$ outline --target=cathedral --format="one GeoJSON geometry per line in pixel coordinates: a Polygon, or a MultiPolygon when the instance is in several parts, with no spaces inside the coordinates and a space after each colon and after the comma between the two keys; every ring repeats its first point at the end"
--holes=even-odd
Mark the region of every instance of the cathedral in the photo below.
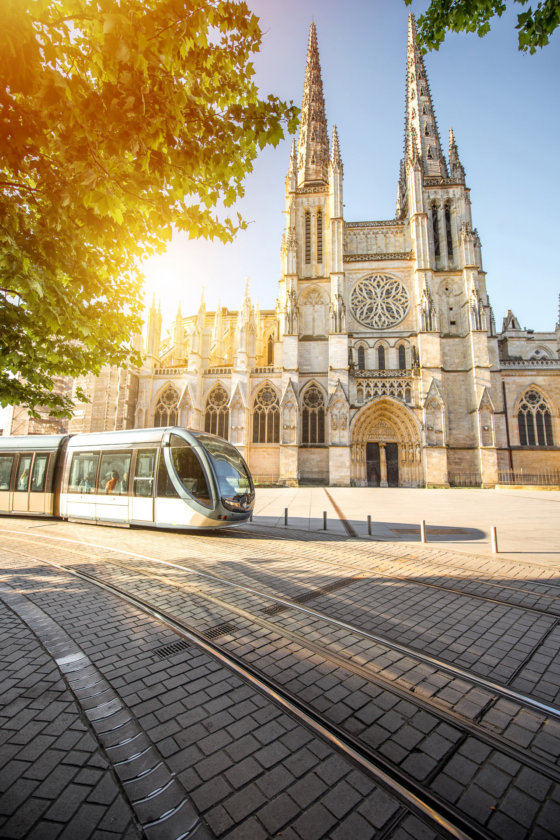
{"type": "Polygon", "coordinates": [[[470,193],[454,135],[450,131],[448,155],[444,156],[423,58],[416,43],[415,21],[411,14],[408,27],[404,153],[399,175],[395,218],[376,221],[346,221],[343,202],[343,162],[336,127],[328,134],[317,38],[314,23],[310,27],[299,138],[292,148],[285,184],[286,218],[276,310],[260,310],[251,301],[248,287],[238,311],[208,311],[202,298],[198,313],[184,317],[180,310],[166,337],[162,337],[161,315],[153,302],[148,314],[142,369],[105,369],[100,377],[87,376],[78,381],[91,400],[79,405],[65,429],[54,429],[52,421],[36,422],[20,409],[14,409],[11,434],[61,430],[73,433],[137,427],[180,425],[221,435],[233,442],[246,459],[257,483],[291,486],[307,483],[353,486],[413,487],[494,486],[499,482],[543,483],[560,470],[560,325],[546,334],[523,329],[512,312],[508,312],[498,333],[488,297],[479,237],[471,216],[470,193]]]}

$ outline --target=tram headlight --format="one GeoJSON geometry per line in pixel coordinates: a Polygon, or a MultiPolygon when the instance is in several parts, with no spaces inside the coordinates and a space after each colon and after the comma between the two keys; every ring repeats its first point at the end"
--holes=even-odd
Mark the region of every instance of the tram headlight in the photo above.
{"type": "Polygon", "coordinates": [[[221,502],[226,509],[233,511],[240,511],[247,512],[250,508],[251,500],[249,495],[245,494],[240,496],[230,497],[222,497],[221,502]]]}

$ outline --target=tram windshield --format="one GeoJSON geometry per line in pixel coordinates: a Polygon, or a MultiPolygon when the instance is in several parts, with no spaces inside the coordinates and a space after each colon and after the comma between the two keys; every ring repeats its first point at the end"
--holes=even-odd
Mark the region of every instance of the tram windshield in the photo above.
{"type": "MultiPolygon", "coordinates": [[[[203,505],[211,507],[211,498],[205,474],[199,459],[191,445],[178,435],[171,434],[171,453],[173,464],[178,478],[187,492],[203,505]]],[[[168,496],[177,494],[171,482],[167,476],[167,490],[161,489],[163,472],[168,475],[162,460],[160,460],[160,477],[158,481],[158,495],[168,496]]]]}
{"type": "Polygon", "coordinates": [[[253,488],[248,469],[239,453],[231,444],[216,437],[200,434],[196,438],[204,447],[212,458],[218,482],[220,495],[228,499],[243,502],[248,506],[253,493],[253,488]]]}

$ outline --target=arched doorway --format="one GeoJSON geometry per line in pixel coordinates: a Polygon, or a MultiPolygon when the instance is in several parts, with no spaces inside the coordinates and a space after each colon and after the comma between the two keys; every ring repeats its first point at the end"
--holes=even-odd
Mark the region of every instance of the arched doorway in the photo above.
{"type": "Polygon", "coordinates": [[[399,401],[386,397],[382,397],[369,403],[360,410],[353,420],[351,428],[351,483],[356,486],[407,487],[423,486],[423,479],[421,457],[421,443],[419,426],[411,411],[399,401]]]}

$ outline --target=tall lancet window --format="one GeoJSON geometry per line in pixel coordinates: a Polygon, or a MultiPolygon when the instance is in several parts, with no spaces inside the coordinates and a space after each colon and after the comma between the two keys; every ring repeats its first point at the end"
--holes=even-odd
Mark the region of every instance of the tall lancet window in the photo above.
{"type": "Polygon", "coordinates": [[[205,416],[205,431],[209,433],[218,435],[223,438],[228,439],[229,423],[229,410],[228,406],[229,398],[228,394],[221,384],[217,384],[213,389],[207,398],[205,416]]]}
{"type": "Polygon", "coordinates": [[[401,344],[398,348],[398,354],[399,370],[406,370],[406,351],[405,346],[401,344]]]}
{"type": "Polygon", "coordinates": [[[385,370],[386,366],[385,349],[382,344],[378,349],[378,370],[385,370]]]}
{"type": "Polygon", "coordinates": [[[158,427],[172,426],[177,425],[178,419],[177,409],[179,400],[179,394],[173,386],[169,385],[161,395],[156,406],[154,421],[154,425],[158,427]]]}
{"type": "Polygon", "coordinates": [[[432,221],[432,226],[434,245],[434,252],[436,257],[440,257],[440,240],[439,229],[438,208],[437,204],[433,203],[431,207],[432,221]]]}
{"type": "Polygon", "coordinates": [[[269,385],[264,385],[257,394],[254,404],[253,411],[253,443],[279,443],[280,416],[278,397],[273,388],[269,385]]]}
{"type": "Polygon", "coordinates": [[[447,247],[448,255],[449,259],[453,259],[453,241],[451,227],[451,209],[450,202],[446,202],[444,210],[447,247]]]}
{"type": "Polygon", "coordinates": [[[323,215],[321,209],[317,213],[316,222],[317,244],[317,262],[322,264],[323,260],[323,215]]]}
{"type": "Polygon", "coordinates": [[[272,334],[270,334],[267,343],[267,365],[274,365],[274,339],[272,334]]]}
{"type": "Polygon", "coordinates": [[[552,421],[549,407],[540,393],[531,389],[525,393],[518,410],[518,422],[520,442],[521,446],[550,446],[554,445],[552,429],[552,421]]]}
{"type": "Polygon", "coordinates": [[[361,347],[358,347],[358,369],[361,370],[365,370],[365,350],[363,346],[359,346],[361,347]]]}
{"type": "Polygon", "coordinates": [[[305,263],[310,265],[311,261],[311,215],[308,210],[305,214],[305,263]]]}
{"type": "Polygon", "coordinates": [[[302,444],[323,444],[325,441],[325,411],[323,395],[315,385],[311,385],[304,393],[302,415],[302,444]]]}

